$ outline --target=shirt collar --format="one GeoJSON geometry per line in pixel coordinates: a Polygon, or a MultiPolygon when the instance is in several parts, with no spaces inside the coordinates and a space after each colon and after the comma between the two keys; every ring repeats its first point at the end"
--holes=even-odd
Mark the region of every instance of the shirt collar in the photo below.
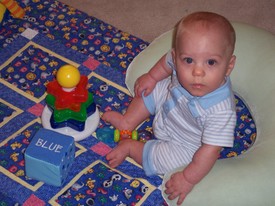
{"type": "Polygon", "coordinates": [[[188,102],[187,103],[189,108],[191,112],[194,117],[198,117],[199,115],[199,113],[196,106],[197,104],[201,106],[200,107],[204,109],[208,109],[213,106],[222,101],[228,98],[231,94],[231,82],[229,77],[225,79],[227,80],[226,81],[222,86],[208,94],[204,96],[199,97],[191,95],[190,93],[181,86],[174,89],[176,89],[187,98],[188,102]]]}

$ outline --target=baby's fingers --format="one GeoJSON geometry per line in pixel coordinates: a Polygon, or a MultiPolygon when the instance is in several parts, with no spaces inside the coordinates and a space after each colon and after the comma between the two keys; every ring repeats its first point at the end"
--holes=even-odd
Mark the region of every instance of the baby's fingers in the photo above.
{"type": "Polygon", "coordinates": [[[181,205],[183,202],[186,196],[184,193],[181,193],[179,196],[177,203],[177,205],[181,205]]]}
{"type": "Polygon", "coordinates": [[[175,198],[176,196],[176,192],[174,188],[170,186],[169,187],[166,183],[166,188],[164,192],[167,194],[169,199],[171,200],[175,198]]]}
{"type": "Polygon", "coordinates": [[[136,84],[134,88],[134,92],[136,96],[140,96],[139,90],[140,88],[138,84],[136,84]]]}
{"type": "Polygon", "coordinates": [[[134,93],[135,91],[135,96],[140,97],[142,96],[142,90],[139,88],[135,88],[134,93]]]}
{"type": "Polygon", "coordinates": [[[171,200],[175,199],[178,195],[178,193],[174,192],[168,196],[168,199],[171,200]]]}
{"type": "Polygon", "coordinates": [[[169,200],[173,200],[178,197],[177,204],[177,205],[181,205],[183,202],[186,196],[184,193],[179,193],[179,191],[175,191],[171,192],[168,190],[166,190],[165,193],[168,194],[168,198],[169,200]]]}
{"type": "Polygon", "coordinates": [[[146,96],[151,92],[148,92],[148,89],[142,86],[140,86],[136,88],[135,94],[139,96],[137,97],[141,97],[143,93],[144,96],[146,96]]]}
{"type": "Polygon", "coordinates": [[[152,88],[146,88],[148,89],[144,90],[144,94],[142,95],[147,96],[154,90],[152,88]]]}

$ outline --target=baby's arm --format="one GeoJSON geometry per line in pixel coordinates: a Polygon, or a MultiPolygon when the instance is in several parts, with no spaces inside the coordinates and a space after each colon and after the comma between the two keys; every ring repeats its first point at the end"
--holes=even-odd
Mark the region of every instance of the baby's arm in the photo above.
{"type": "Polygon", "coordinates": [[[151,92],[154,88],[157,82],[166,78],[171,75],[172,71],[172,69],[167,66],[166,61],[166,55],[163,55],[160,60],[150,69],[148,73],[146,73],[141,76],[136,80],[134,89],[135,95],[140,96],[144,90],[144,96],[146,96],[151,93],[151,92]]]}
{"type": "Polygon", "coordinates": [[[179,205],[182,203],[187,195],[197,183],[205,177],[214,165],[220,153],[221,147],[203,144],[198,150],[195,154],[191,162],[183,171],[173,174],[170,179],[166,184],[166,188],[165,193],[168,194],[168,199],[172,200],[179,196],[177,203],[179,205]]]}

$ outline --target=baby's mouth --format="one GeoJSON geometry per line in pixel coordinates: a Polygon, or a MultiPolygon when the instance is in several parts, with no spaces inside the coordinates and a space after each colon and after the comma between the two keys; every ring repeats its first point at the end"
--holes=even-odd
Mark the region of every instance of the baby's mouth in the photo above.
{"type": "Polygon", "coordinates": [[[196,89],[200,89],[205,85],[198,83],[194,83],[193,85],[192,83],[192,87],[196,89]]]}

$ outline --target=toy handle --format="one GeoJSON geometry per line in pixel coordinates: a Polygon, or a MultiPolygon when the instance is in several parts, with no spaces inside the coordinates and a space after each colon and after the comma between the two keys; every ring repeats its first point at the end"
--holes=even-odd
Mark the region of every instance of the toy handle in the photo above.
{"type": "Polygon", "coordinates": [[[6,7],[15,18],[23,18],[25,14],[25,12],[23,8],[21,8],[17,2],[13,0],[1,0],[0,2],[6,7]]]}

